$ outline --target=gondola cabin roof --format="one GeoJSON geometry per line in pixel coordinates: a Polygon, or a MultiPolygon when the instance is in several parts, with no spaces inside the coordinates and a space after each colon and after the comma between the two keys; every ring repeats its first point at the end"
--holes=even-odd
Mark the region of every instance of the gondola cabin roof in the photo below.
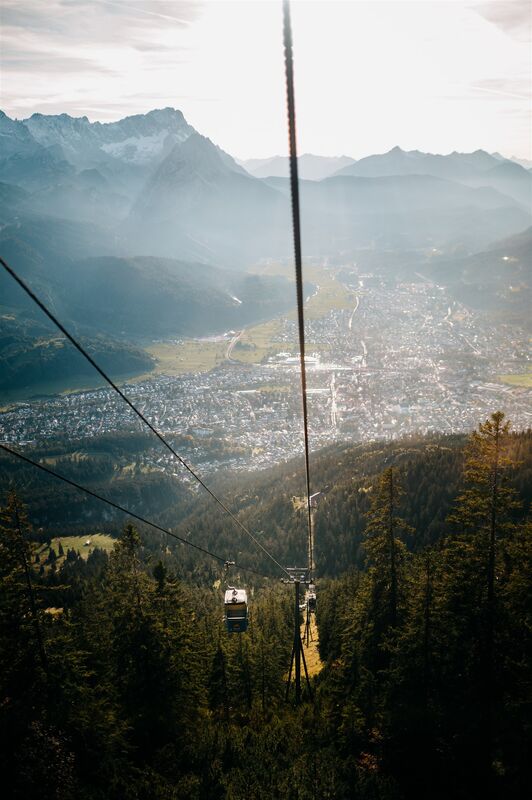
{"type": "Polygon", "coordinates": [[[247,592],[243,589],[228,588],[225,593],[225,605],[230,605],[238,603],[241,604],[247,604],[247,592]]]}

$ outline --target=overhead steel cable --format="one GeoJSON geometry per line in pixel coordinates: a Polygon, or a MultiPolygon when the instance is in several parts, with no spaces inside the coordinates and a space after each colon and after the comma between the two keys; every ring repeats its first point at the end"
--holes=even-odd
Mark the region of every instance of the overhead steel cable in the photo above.
{"type": "MultiPolygon", "coordinates": [[[[54,477],[84,493],[112,507],[137,520],[142,523],[170,536],[182,543],[189,546],[214,559],[226,564],[229,560],[203,547],[183,538],[169,530],[129,510],[117,503],[106,498],[78,483],[33,460],[19,452],[0,442],[0,448],[11,455],[54,477]]],[[[262,577],[268,577],[252,568],[243,566],[231,561],[231,563],[239,569],[253,573],[262,577]]]]}
{"type": "Polygon", "coordinates": [[[281,571],[288,575],[287,571],[269,552],[262,544],[236,516],[227,506],[205,483],[202,479],[173,448],[170,444],[104,371],[86,350],[37,296],[17,273],[0,256],[0,263],[8,273],[81,354],[151,431],[168,450],[227,514],[232,520],[264,553],[281,571]]]}
{"type": "Polygon", "coordinates": [[[308,526],[309,580],[312,576],[313,560],[313,545],[312,516],[310,502],[310,477],[307,390],[305,358],[305,342],[302,263],[300,208],[297,152],[293,56],[291,21],[289,0],[283,0],[283,29],[287,107],[289,142],[290,181],[296,284],[298,329],[299,337],[301,383],[303,415],[304,441],[308,526]]]}

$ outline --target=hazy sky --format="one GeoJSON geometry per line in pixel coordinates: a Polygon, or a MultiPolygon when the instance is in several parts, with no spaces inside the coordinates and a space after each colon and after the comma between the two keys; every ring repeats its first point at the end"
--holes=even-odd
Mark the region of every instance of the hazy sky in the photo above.
{"type": "MultiPolygon", "coordinates": [[[[359,157],[396,146],[435,152],[466,151],[482,148],[531,159],[530,91],[531,87],[530,4],[525,0],[442,0],[346,2],[292,0],[299,151],[359,157]]],[[[193,126],[236,157],[263,157],[287,151],[280,0],[233,2],[219,0],[2,0],[2,68],[1,107],[11,116],[23,118],[34,112],[74,114],[104,121],[165,106],[179,107],[193,126]]]]}

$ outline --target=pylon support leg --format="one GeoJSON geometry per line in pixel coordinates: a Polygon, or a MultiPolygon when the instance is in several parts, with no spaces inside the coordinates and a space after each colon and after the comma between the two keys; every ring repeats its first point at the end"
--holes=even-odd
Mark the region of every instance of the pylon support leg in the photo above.
{"type": "Polygon", "coordinates": [[[308,673],[304,651],[303,647],[301,647],[301,652],[304,668],[307,686],[309,694],[311,700],[313,700],[313,695],[311,686],[308,673]]]}
{"type": "Polygon", "coordinates": [[[289,692],[292,674],[294,659],[295,653],[295,649],[293,645],[291,656],[290,668],[289,671],[287,683],[285,697],[285,701],[287,701],[289,696],[289,692]]]}

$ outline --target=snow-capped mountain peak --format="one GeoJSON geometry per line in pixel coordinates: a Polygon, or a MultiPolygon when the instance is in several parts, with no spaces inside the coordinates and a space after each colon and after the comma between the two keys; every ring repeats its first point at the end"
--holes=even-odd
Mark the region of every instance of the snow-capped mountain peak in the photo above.
{"type": "Polygon", "coordinates": [[[37,143],[45,147],[60,145],[67,159],[76,166],[87,166],[111,159],[133,165],[141,166],[159,162],[175,145],[186,140],[195,131],[186,121],[181,111],[171,108],[152,110],[146,114],[133,115],[115,122],[103,123],[97,122],[91,123],[86,116],[77,118],[67,114],[53,115],[34,114],[22,122],[37,143]]]}

